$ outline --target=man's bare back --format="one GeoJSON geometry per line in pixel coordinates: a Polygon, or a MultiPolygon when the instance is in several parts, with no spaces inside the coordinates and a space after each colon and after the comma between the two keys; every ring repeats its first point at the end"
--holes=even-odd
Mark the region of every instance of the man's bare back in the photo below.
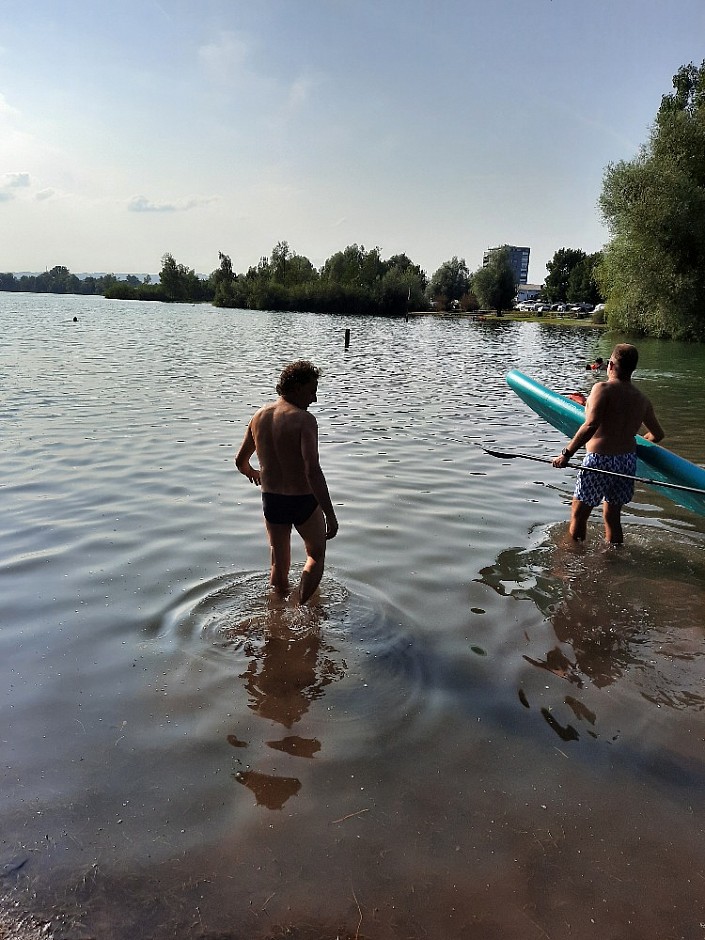
{"type": "Polygon", "coordinates": [[[287,494],[303,494],[311,492],[306,472],[302,444],[307,431],[315,433],[315,418],[306,411],[281,398],[275,402],[267,404],[257,411],[251,420],[250,425],[260,466],[260,481],[264,492],[287,494]]]}
{"type": "Polygon", "coordinates": [[[585,424],[596,429],[592,437],[587,440],[586,447],[587,452],[603,454],[623,454],[635,449],[635,436],[643,423],[650,432],[656,421],[650,400],[629,381],[613,380],[599,383],[594,386],[587,401],[585,424]]]}

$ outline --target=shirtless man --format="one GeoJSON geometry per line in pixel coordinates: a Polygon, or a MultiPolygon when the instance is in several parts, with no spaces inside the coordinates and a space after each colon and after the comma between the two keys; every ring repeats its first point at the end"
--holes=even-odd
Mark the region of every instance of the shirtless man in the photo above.
{"type": "MultiPolygon", "coordinates": [[[[585,444],[587,452],[582,464],[584,468],[594,467],[632,476],[636,474],[636,435],[643,423],[647,429],[645,439],[657,443],[663,439],[664,433],[649,399],[631,383],[631,376],[638,362],[638,351],[633,345],[619,343],[613,350],[607,366],[608,377],[606,381],[595,384],[587,400],[585,420],[568,445],[552,462],[554,467],[563,468],[579,448],[585,444]]],[[[633,499],[634,481],[599,473],[591,473],[580,470],[573,497],[569,531],[574,540],[585,540],[587,522],[592,509],[604,499],[603,514],[606,541],[619,545],[623,541],[621,518],[622,505],[633,499]]]]}
{"type": "Polygon", "coordinates": [[[276,389],[279,399],[259,409],[251,419],[235,461],[238,470],[256,485],[261,485],[264,517],[271,550],[270,584],[279,592],[287,595],[290,589],[288,578],[291,560],[290,540],[292,524],[303,539],[307,557],[300,580],[298,602],[305,605],[319,585],[323,573],[326,541],[336,536],[338,525],[325,478],[320,466],[318,450],[318,429],[315,417],[306,410],[317,398],[318,369],[309,361],[298,361],[285,366],[276,389]],[[254,468],[249,461],[256,451],[261,469],[254,468]]]}

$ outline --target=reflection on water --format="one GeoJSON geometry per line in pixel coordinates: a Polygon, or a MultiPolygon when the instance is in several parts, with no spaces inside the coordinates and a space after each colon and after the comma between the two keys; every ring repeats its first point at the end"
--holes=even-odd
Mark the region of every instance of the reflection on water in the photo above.
{"type": "MultiPolygon", "coordinates": [[[[597,522],[584,549],[569,552],[563,542],[572,482],[551,468],[497,460],[471,444],[491,440],[502,450],[554,455],[562,437],[518,403],[503,378],[514,367],[562,390],[590,391],[583,363],[608,352],[615,339],[595,330],[434,318],[383,320],[109,302],[96,298],[0,295],[2,415],[0,510],[0,683],[3,835],[0,863],[3,884],[50,913],[70,940],[311,937],[424,938],[622,935],[698,937],[705,857],[696,820],[704,811],[703,520],[640,488],[625,517],[627,544],[621,553],[602,553],[597,522]],[[235,472],[231,459],[254,408],[269,398],[284,362],[309,357],[323,368],[318,404],[321,456],[342,528],[330,549],[318,608],[291,608],[272,598],[267,587],[268,553],[257,492],[235,472]]],[[[675,450],[701,463],[705,350],[685,345],[642,342],[640,374],[675,450]]]]}
{"type": "MultiPolygon", "coordinates": [[[[244,651],[250,660],[246,671],[240,675],[249,694],[248,706],[261,717],[278,723],[289,729],[303,718],[313,700],[321,698],[325,686],[345,675],[345,663],[338,663],[327,653],[336,654],[332,646],[322,646],[321,634],[325,613],[323,608],[308,607],[303,609],[285,602],[271,591],[268,598],[269,615],[266,628],[260,637],[254,637],[248,623],[244,651]],[[300,628],[302,615],[308,620],[306,629],[300,628]]],[[[258,803],[272,809],[281,809],[287,799],[299,792],[302,783],[296,778],[239,770],[234,778],[252,790],[258,803]]],[[[322,748],[319,739],[289,735],[279,740],[267,741],[267,746],[295,757],[312,758],[322,748]]]]}
{"type": "MultiPolygon", "coordinates": [[[[568,538],[565,524],[549,527],[543,540],[529,548],[512,548],[501,553],[495,564],[480,571],[481,581],[503,596],[530,601],[541,611],[551,627],[550,647],[538,655],[523,654],[529,664],[556,676],[582,691],[588,682],[598,690],[625,681],[649,701],[660,707],[703,710],[705,702],[701,671],[705,662],[702,621],[705,580],[701,562],[701,545],[686,538],[670,539],[665,549],[661,532],[645,536],[631,530],[629,542],[620,548],[576,545],[568,538]]],[[[563,724],[545,707],[541,714],[562,740],[578,740],[579,733],[571,724],[563,724]]],[[[595,726],[596,713],[570,694],[563,699],[578,720],[595,726]]],[[[518,691],[525,708],[531,706],[525,691],[518,691]]]]}
{"type": "Polygon", "coordinates": [[[377,739],[383,739],[403,726],[410,737],[417,714],[417,702],[424,693],[427,668],[411,639],[399,630],[400,614],[374,598],[358,594],[325,575],[317,603],[302,607],[270,590],[266,573],[224,575],[191,588],[157,617],[150,630],[155,637],[180,644],[200,661],[210,662],[231,684],[237,676],[245,693],[246,709],[263,721],[254,727],[242,710],[237,721],[229,720],[224,739],[236,750],[238,767],[231,776],[254,793],[257,805],[279,810],[303,788],[294,768],[302,761],[326,759],[326,732],[339,738],[344,728],[345,752],[371,753],[377,739]],[[265,748],[289,756],[292,772],[268,771],[261,766],[267,763],[265,748]],[[326,703],[322,702],[328,686],[342,682],[339,692],[326,703]],[[272,736],[272,728],[277,726],[300,733],[272,736]],[[336,722],[321,722],[321,708],[336,722]],[[317,733],[305,733],[306,718],[317,733]],[[317,714],[308,716],[313,704],[319,705],[317,714]]]}

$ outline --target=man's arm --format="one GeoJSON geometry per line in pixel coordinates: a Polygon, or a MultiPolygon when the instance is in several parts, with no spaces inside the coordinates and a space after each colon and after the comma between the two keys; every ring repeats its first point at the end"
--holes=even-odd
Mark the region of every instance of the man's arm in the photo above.
{"type": "Polygon", "coordinates": [[[649,401],[647,411],[644,417],[643,423],[647,429],[647,433],[643,435],[646,440],[656,443],[658,443],[664,438],[665,434],[662,427],[657,419],[651,402],[649,401]]]}
{"type": "Polygon", "coordinates": [[[254,438],[249,424],[239,450],[235,458],[235,463],[238,470],[250,480],[254,485],[260,485],[260,470],[255,468],[251,465],[250,460],[256,450],[254,438]]]}
{"type": "Polygon", "coordinates": [[[586,403],[585,420],[567,446],[564,452],[552,461],[554,467],[561,468],[565,467],[576,452],[594,436],[600,425],[604,408],[605,397],[604,392],[604,382],[593,387],[586,403]]]}
{"type": "Polygon", "coordinates": [[[326,539],[334,538],[338,530],[338,521],[331,500],[326,480],[321,467],[318,450],[318,433],[316,419],[307,412],[301,434],[301,451],[307,480],[312,492],[325,516],[326,524],[326,539]]]}

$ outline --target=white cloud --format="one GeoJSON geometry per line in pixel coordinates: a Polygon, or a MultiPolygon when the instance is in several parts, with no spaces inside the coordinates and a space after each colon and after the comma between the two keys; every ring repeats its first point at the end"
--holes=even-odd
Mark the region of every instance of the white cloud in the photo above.
{"type": "Polygon", "coordinates": [[[244,71],[251,47],[244,37],[231,31],[223,31],[217,39],[200,47],[198,51],[198,56],[210,78],[218,83],[229,83],[244,71]]]}
{"type": "Polygon", "coordinates": [[[44,201],[49,199],[56,195],[56,191],[52,188],[46,188],[39,191],[35,194],[35,199],[39,201],[44,201]]]}
{"type": "Polygon", "coordinates": [[[293,82],[289,90],[288,101],[290,111],[296,111],[307,102],[314,84],[312,78],[302,77],[293,82]]]}
{"type": "Polygon", "coordinates": [[[0,202],[8,202],[15,198],[13,193],[9,192],[5,190],[0,190],[0,202]]]}
{"type": "Polygon", "coordinates": [[[8,103],[6,98],[4,94],[0,92],[0,116],[15,116],[19,114],[19,111],[8,103]]]}
{"type": "Polygon", "coordinates": [[[187,211],[213,203],[216,197],[192,197],[174,202],[155,202],[142,195],[136,195],[131,198],[128,203],[128,211],[134,212],[157,213],[166,213],[187,211]]]}
{"type": "Polygon", "coordinates": [[[29,187],[31,183],[30,173],[25,172],[21,172],[17,173],[7,173],[5,176],[5,184],[7,187],[14,188],[29,187]]]}

